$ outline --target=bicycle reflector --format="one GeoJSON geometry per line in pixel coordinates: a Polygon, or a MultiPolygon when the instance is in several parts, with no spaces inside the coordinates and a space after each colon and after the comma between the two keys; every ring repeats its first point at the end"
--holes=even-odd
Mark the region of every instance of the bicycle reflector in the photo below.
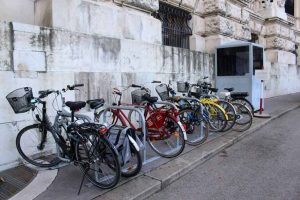
{"type": "Polygon", "coordinates": [[[109,129],[105,127],[103,129],[102,127],[99,131],[100,134],[102,135],[107,133],[109,129]]]}

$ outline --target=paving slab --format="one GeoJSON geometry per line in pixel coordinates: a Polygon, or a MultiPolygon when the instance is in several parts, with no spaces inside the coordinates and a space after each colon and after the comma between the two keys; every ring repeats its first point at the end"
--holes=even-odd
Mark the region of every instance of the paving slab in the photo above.
{"type": "Polygon", "coordinates": [[[144,199],[157,192],[162,189],[161,188],[161,182],[150,177],[146,176],[140,176],[114,189],[109,192],[106,193],[99,197],[93,199],[98,200],[116,200],[120,199],[125,200],[137,200],[144,199]]]}

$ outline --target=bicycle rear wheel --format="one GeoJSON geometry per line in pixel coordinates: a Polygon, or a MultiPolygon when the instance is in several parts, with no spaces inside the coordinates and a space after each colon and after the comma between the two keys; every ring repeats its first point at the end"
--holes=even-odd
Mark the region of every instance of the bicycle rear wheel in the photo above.
{"type": "Polygon", "coordinates": [[[251,111],[252,115],[254,114],[254,108],[251,102],[245,98],[236,98],[232,100],[232,102],[239,103],[243,104],[245,106],[251,111]]]}
{"type": "Polygon", "coordinates": [[[121,172],[120,164],[118,158],[118,154],[115,148],[106,138],[101,136],[97,132],[93,133],[87,133],[81,134],[84,138],[77,142],[75,146],[75,151],[76,159],[79,163],[82,169],[86,174],[89,180],[96,186],[105,189],[111,188],[117,185],[119,181],[121,172]]]}
{"type": "Polygon", "coordinates": [[[235,103],[232,103],[236,110],[237,119],[236,120],[235,127],[234,125],[233,130],[240,132],[247,130],[251,127],[253,118],[253,116],[250,110],[247,106],[243,105],[244,104],[237,103],[233,102],[235,103]]]}
{"type": "Polygon", "coordinates": [[[225,111],[227,116],[228,116],[227,124],[225,128],[221,131],[225,132],[231,129],[233,129],[231,128],[235,125],[236,117],[236,113],[235,108],[232,104],[228,102],[223,100],[219,100],[218,103],[225,111]]]}
{"type": "Polygon", "coordinates": [[[58,156],[59,154],[59,148],[55,141],[53,134],[48,128],[44,133],[44,127],[39,124],[35,124],[26,127],[21,130],[18,134],[16,140],[16,146],[19,153],[25,161],[33,165],[40,167],[52,167],[58,165],[61,161],[58,156]]]}
{"type": "Polygon", "coordinates": [[[204,118],[200,112],[200,109],[191,109],[187,108],[189,109],[184,109],[180,110],[179,118],[181,123],[182,123],[186,130],[187,136],[186,144],[193,145],[193,146],[201,144],[205,142],[208,137],[209,131],[209,124],[204,118]]]}
{"type": "Polygon", "coordinates": [[[222,107],[216,104],[212,103],[204,103],[203,106],[205,107],[204,112],[204,114],[208,116],[208,118],[210,126],[210,131],[215,132],[219,132],[223,130],[227,125],[227,120],[226,113],[222,107]]]}
{"type": "Polygon", "coordinates": [[[147,138],[150,146],[153,150],[155,152],[161,156],[163,157],[170,158],[178,156],[184,149],[185,145],[184,133],[178,122],[168,116],[166,116],[164,120],[163,124],[161,128],[148,128],[147,138]]]}
{"type": "Polygon", "coordinates": [[[131,177],[137,175],[140,171],[142,167],[142,158],[140,154],[134,146],[130,144],[131,157],[129,161],[125,163],[121,166],[121,175],[124,177],[131,177]]]}

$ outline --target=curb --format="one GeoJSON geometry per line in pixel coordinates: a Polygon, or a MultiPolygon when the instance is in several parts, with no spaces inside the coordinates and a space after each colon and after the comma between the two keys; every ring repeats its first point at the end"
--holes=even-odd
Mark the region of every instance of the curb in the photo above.
{"type": "Polygon", "coordinates": [[[46,190],[52,183],[57,175],[58,171],[57,169],[53,170],[47,170],[39,171],[35,178],[33,179],[29,185],[28,185],[22,190],[9,199],[10,200],[31,200],[35,198],[40,194],[46,190]]]}
{"type": "Polygon", "coordinates": [[[238,142],[247,136],[268,124],[272,121],[286,114],[291,111],[296,109],[300,107],[300,105],[295,105],[277,114],[273,117],[266,119],[259,123],[253,126],[248,130],[244,132],[235,132],[233,131],[225,134],[219,137],[217,137],[184,154],[183,154],[176,158],[145,174],[134,179],[104,194],[93,199],[98,200],[103,199],[112,200],[116,199],[131,200],[140,200],[145,199],[150,196],[156,193],[165,188],[173,182],[183,176],[196,167],[204,163],[223,150],[229,147],[238,142]]]}

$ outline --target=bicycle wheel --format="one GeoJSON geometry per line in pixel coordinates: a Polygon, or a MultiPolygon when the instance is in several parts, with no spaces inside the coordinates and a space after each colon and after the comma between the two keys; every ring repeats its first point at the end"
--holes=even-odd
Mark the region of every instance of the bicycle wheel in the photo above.
{"type": "Polygon", "coordinates": [[[226,127],[221,131],[224,132],[225,132],[231,129],[235,124],[236,118],[236,114],[235,107],[230,103],[226,101],[220,100],[219,99],[218,103],[225,111],[228,117],[227,123],[226,127]]]}
{"type": "Polygon", "coordinates": [[[193,146],[201,144],[205,142],[208,137],[209,131],[209,123],[205,120],[200,111],[200,109],[195,109],[197,110],[191,109],[184,109],[180,110],[179,118],[181,123],[182,123],[186,130],[187,138],[186,143],[193,146]]]}
{"type": "Polygon", "coordinates": [[[121,175],[125,177],[131,177],[137,175],[140,171],[142,167],[142,159],[140,154],[134,146],[130,144],[131,157],[129,161],[125,163],[121,166],[121,175]]]}
{"type": "Polygon", "coordinates": [[[184,149],[185,145],[184,133],[178,122],[177,122],[172,118],[168,116],[166,116],[160,128],[148,128],[147,138],[150,146],[153,150],[155,152],[161,156],[163,157],[170,158],[178,156],[184,149]]]}
{"type": "MultiPolygon", "coordinates": [[[[110,110],[108,110],[105,114],[105,122],[111,125],[123,125],[122,122],[119,117],[115,113],[110,110]]],[[[102,112],[101,110],[97,116],[98,119],[100,123],[103,123],[104,121],[104,110],[102,110],[102,112]]]]}
{"type": "Polygon", "coordinates": [[[90,181],[96,186],[105,189],[111,188],[117,185],[120,179],[121,170],[118,158],[118,154],[115,148],[106,138],[101,136],[97,133],[80,133],[85,138],[76,142],[75,149],[76,160],[78,161],[82,169],[90,181]]]}
{"type": "Polygon", "coordinates": [[[240,132],[244,131],[250,128],[252,124],[253,116],[249,108],[246,106],[242,104],[238,103],[232,103],[236,110],[236,122],[234,128],[233,126],[233,130],[240,132]]]}
{"type": "Polygon", "coordinates": [[[62,161],[58,157],[59,153],[59,149],[56,143],[52,132],[48,128],[45,134],[43,128],[40,124],[35,124],[26,127],[21,130],[18,134],[16,140],[16,146],[19,153],[25,161],[33,165],[40,167],[52,167],[57,165],[62,161]]]}
{"type": "Polygon", "coordinates": [[[245,98],[236,98],[231,101],[233,102],[240,103],[244,105],[248,108],[249,108],[250,112],[251,110],[252,116],[254,113],[254,108],[251,102],[249,101],[245,98]]]}
{"type": "Polygon", "coordinates": [[[227,125],[227,120],[226,113],[222,107],[216,104],[212,103],[204,103],[203,106],[205,107],[204,114],[208,116],[208,118],[210,126],[210,131],[215,132],[219,132],[223,130],[227,125]]]}

